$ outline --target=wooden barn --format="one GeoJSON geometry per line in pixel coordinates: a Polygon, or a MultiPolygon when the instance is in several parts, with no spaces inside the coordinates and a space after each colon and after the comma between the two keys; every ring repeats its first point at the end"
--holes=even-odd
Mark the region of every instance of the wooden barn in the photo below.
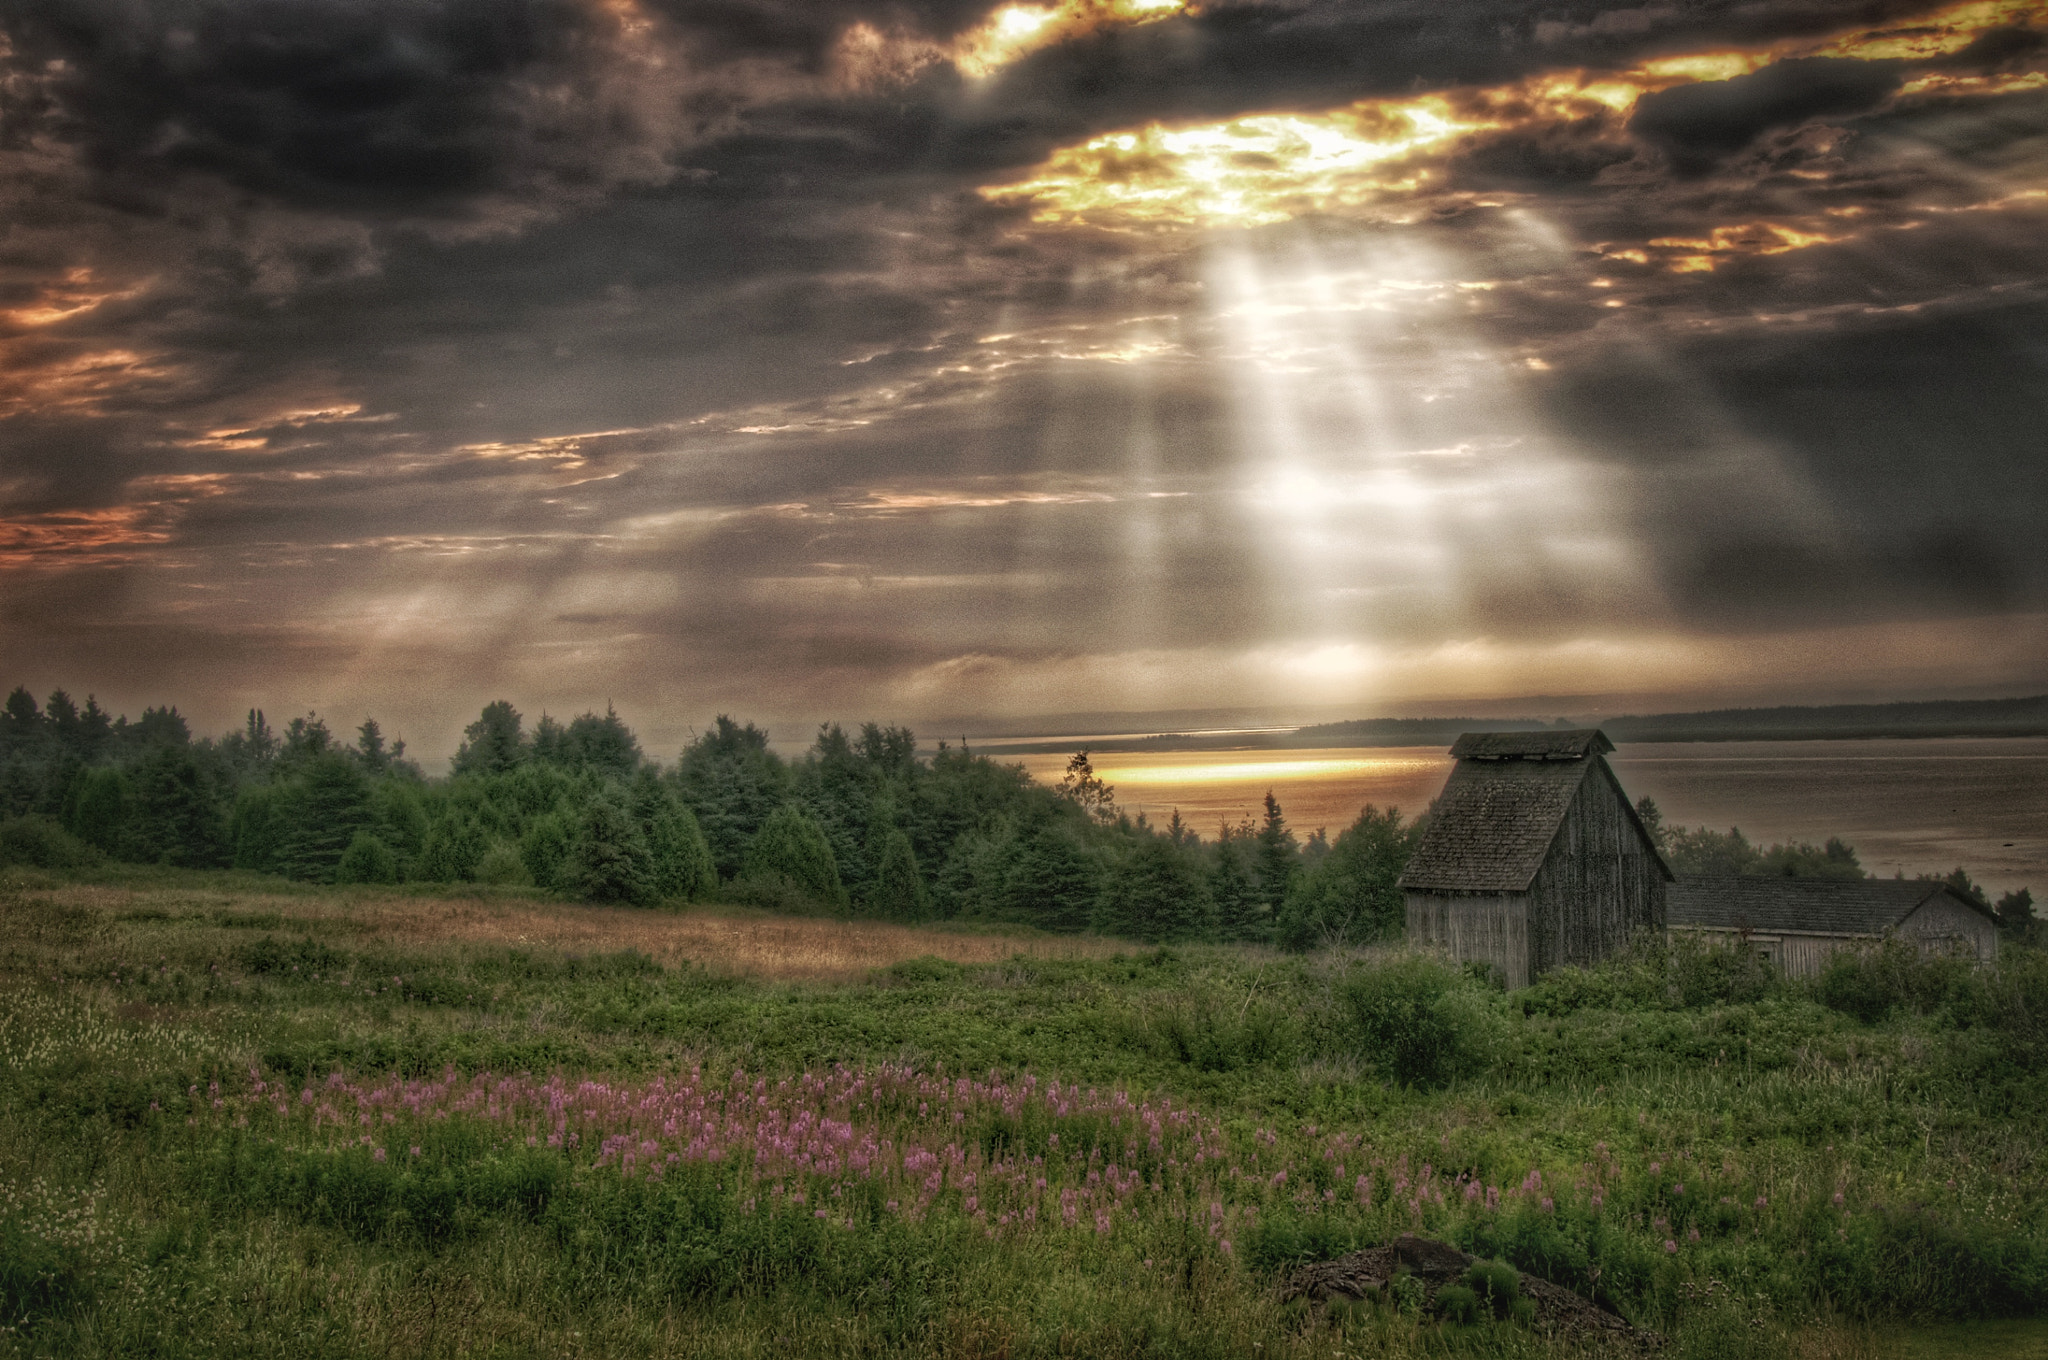
{"type": "Polygon", "coordinates": [[[1556,966],[1591,964],[1626,944],[1637,930],[1664,928],[1670,872],[1603,755],[1615,749],[1600,730],[1464,733],[1451,748],[1457,763],[1431,814],[1429,823],[1399,882],[1405,898],[1407,940],[1414,944],[1447,949],[1457,960],[1489,963],[1515,988],[1556,966]]]}
{"type": "Polygon", "coordinates": [[[1937,881],[1868,879],[1854,880],[1758,876],[1720,877],[1687,875],[1676,880],[1669,892],[1668,920],[1670,928],[1745,940],[1790,977],[1815,977],[1836,950],[1874,944],[1890,933],[1917,942],[1922,950],[1988,962],[1996,957],[1999,933],[1992,913],[1937,881]]]}

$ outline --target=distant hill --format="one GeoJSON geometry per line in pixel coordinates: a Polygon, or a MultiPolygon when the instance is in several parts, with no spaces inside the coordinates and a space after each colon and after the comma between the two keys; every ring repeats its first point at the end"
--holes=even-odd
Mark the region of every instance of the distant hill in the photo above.
{"type": "Polygon", "coordinates": [[[1599,724],[1615,742],[1844,738],[2012,736],[2048,735],[2048,694],[2024,698],[1742,709],[1616,717],[1599,724]]]}
{"type": "MultiPolygon", "coordinates": [[[[1584,721],[1584,725],[1599,725],[1616,743],[1900,737],[2048,736],[2048,695],[2008,699],[1726,709],[1698,712],[1624,716],[1584,721]]],[[[1547,724],[1539,720],[1449,719],[1376,719],[1314,725],[1289,733],[1285,744],[1315,746],[1353,742],[1383,744],[1447,744],[1465,730],[1533,730],[1547,726],[1580,725],[1576,719],[1547,724]]]]}
{"type": "Polygon", "coordinates": [[[1112,752],[1289,749],[1372,746],[1448,746],[1466,731],[1529,731],[1555,727],[1599,726],[1617,743],[1876,738],[1881,737],[1981,737],[2048,736],[2048,695],[2025,698],[1819,706],[1790,706],[1546,721],[1538,718],[1378,718],[1321,723],[1293,729],[1218,733],[1161,733],[1144,736],[1071,737],[1042,741],[1003,740],[995,745],[997,755],[1066,752],[1082,747],[1099,754],[1112,752]]]}

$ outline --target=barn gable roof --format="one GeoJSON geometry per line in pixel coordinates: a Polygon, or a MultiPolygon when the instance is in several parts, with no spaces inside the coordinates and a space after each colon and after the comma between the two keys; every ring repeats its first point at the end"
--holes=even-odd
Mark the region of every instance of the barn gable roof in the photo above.
{"type": "Polygon", "coordinates": [[[1770,876],[1690,876],[1680,876],[1667,891],[1667,920],[1672,927],[1865,936],[1878,936],[1896,927],[1927,901],[1943,894],[1983,915],[1983,909],[1938,881],[1886,879],[1835,879],[1770,876]]]}
{"type": "Polygon", "coordinates": [[[1536,731],[1474,732],[1461,734],[1451,749],[1452,758],[1460,760],[1502,761],[1519,760],[1584,760],[1588,755],[1612,752],[1615,748],[1610,740],[1598,729],[1553,730],[1536,731]]]}

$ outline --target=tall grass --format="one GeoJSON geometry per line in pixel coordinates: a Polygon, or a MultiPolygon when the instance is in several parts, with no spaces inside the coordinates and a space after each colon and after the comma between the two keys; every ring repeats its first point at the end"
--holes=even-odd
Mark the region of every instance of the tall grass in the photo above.
{"type": "MultiPolygon", "coordinates": [[[[1297,960],[1223,948],[1121,952],[1112,941],[1037,957],[990,938],[907,931],[863,945],[880,965],[847,982],[801,967],[780,978],[646,948],[633,912],[360,895],[262,896],[177,879],[143,887],[0,886],[0,1354],[694,1353],[1203,1355],[1540,1354],[1549,1343],[1508,1318],[1448,1329],[1393,1304],[1337,1318],[1280,1306],[1272,1286],[1290,1264],[1421,1231],[1585,1292],[1701,1354],[1783,1354],[1841,1320],[2026,1315],[2048,1306],[2039,1062],[2042,963],[2016,954],[1994,972],[1955,974],[1899,956],[1863,961],[1893,1001],[1860,1010],[1832,991],[1746,975],[1741,960],[1650,950],[1508,995],[1428,960],[1378,952],[1297,960]],[[579,947],[516,939],[554,914],[579,947]]],[[[737,917],[764,931],[838,926],[737,917]]]]}

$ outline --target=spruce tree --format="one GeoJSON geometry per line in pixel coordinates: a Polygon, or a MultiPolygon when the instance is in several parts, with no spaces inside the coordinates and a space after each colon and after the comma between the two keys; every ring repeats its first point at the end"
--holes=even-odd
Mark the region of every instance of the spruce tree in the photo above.
{"type": "Polygon", "coordinates": [[[607,788],[585,803],[571,853],[571,870],[575,891],[588,901],[645,903],[654,897],[653,867],[646,839],[621,789],[607,788]]]}
{"type": "Polygon", "coordinates": [[[1003,883],[1004,916],[1053,931],[1074,933],[1087,930],[1101,887],[1101,877],[1096,864],[1074,835],[1058,824],[1047,824],[1021,840],[1003,883]]]}
{"type": "Polygon", "coordinates": [[[791,889],[819,904],[842,910],[847,906],[847,896],[836,867],[829,841],[817,823],[793,803],[786,803],[769,816],[747,847],[743,869],[743,876],[765,887],[791,889]]]}
{"type": "Polygon", "coordinates": [[[900,830],[891,830],[885,836],[874,879],[867,898],[869,913],[887,919],[906,921],[919,921],[928,918],[930,902],[909,837],[900,830]]]}
{"type": "Polygon", "coordinates": [[[1147,942],[1213,939],[1216,931],[1215,907],[1205,882],[1188,852],[1161,835],[1144,835],[1109,875],[1097,912],[1097,927],[1104,932],[1147,942]]]}
{"type": "Polygon", "coordinates": [[[307,761],[282,809],[286,823],[279,856],[281,870],[290,878],[314,882],[331,881],[343,855],[358,831],[370,830],[374,821],[368,780],[354,761],[331,748],[307,761]]]}
{"type": "Polygon", "coordinates": [[[1248,851],[1244,840],[1228,835],[1215,846],[1209,878],[1210,892],[1217,908],[1220,939],[1231,941],[1260,941],[1269,937],[1272,918],[1251,876],[1248,851]]]}
{"type": "Polygon", "coordinates": [[[634,785],[634,810],[649,847],[653,894],[660,899],[681,901],[700,900],[716,891],[717,877],[709,849],[693,814],[651,768],[643,768],[634,785]]]}
{"type": "Polygon", "coordinates": [[[1257,833],[1255,863],[1258,892],[1269,910],[1277,918],[1295,881],[1298,868],[1298,852],[1296,839],[1287,825],[1279,802],[1269,788],[1264,799],[1264,820],[1257,833]]]}

